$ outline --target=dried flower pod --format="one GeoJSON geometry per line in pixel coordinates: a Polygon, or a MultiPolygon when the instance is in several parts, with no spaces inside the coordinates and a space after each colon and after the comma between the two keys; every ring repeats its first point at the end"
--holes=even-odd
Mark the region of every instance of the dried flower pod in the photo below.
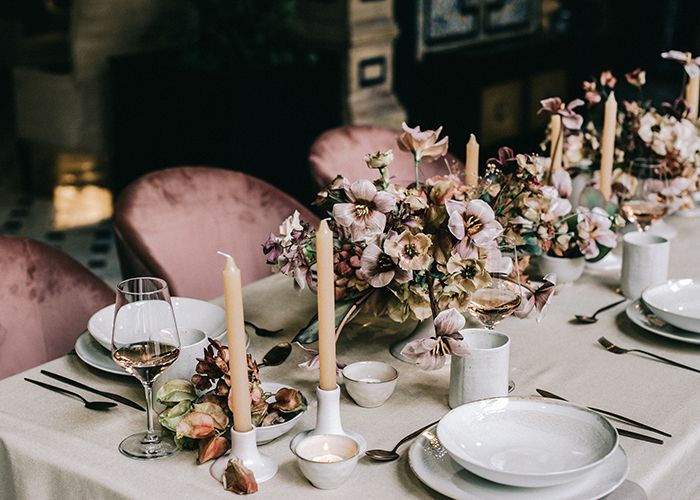
{"type": "Polygon", "coordinates": [[[240,495],[255,493],[258,491],[258,486],[252,471],[244,466],[242,461],[238,458],[233,458],[229,461],[223,476],[223,484],[225,489],[240,495]]]}
{"type": "Polygon", "coordinates": [[[208,376],[198,374],[194,374],[191,379],[192,384],[193,383],[197,390],[204,391],[208,389],[211,385],[211,380],[208,376]]]}
{"type": "Polygon", "coordinates": [[[193,384],[189,381],[182,379],[173,379],[165,383],[158,391],[156,397],[159,402],[167,406],[173,406],[182,401],[192,401],[196,399],[196,396],[193,384]]]}
{"type": "Polygon", "coordinates": [[[177,425],[176,430],[177,437],[188,437],[194,439],[199,439],[211,436],[220,426],[212,415],[193,411],[184,416],[177,425]]]}
{"type": "Polygon", "coordinates": [[[298,390],[284,387],[278,390],[275,395],[275,401],[272,405],[273,409],[286,413],[296,412],[306,408],[301,392],[298,390]]]}
{"type": "Polygon", "coordinates": [[[214,389],[214,394],[218,396],[227,396],[229,392],[229,386],[224,378],[220,378],[217,383],[215,390],[214,389]]]}
{"type": "Polygon", "coordinates": [[[176,405],[168,408],[159,414],[158,418],[161,425],[163,427],[174,432],[182,418],[192,410],[192,403],[188,400],[183,400],[176,405]]]}
{"type": "Polygon", "coordinates": [[[284,422],[285,420],[281,413],[275,410],[267,413],[267,414],[262,421],[260,426],[264,427],[267,426],[273,425],[284,422]]]}
{"type": "Polygon", "coordinates": [[[228,417],[222,408],[217,404],[209,402],[202,402],[204,403],[194,404],[194,411],[212,416],[216,423],[216,428],[221,430],[225,429],[228,425],[229,421],[228,417]]]}
{"type": "Polygon", "coordinates": [[[223,456],[230,447],[230,441],[223,436],[212,436],[212,437],[199,441],[198,456],[197,462],[201,464],[213,459],[223,456]]]}

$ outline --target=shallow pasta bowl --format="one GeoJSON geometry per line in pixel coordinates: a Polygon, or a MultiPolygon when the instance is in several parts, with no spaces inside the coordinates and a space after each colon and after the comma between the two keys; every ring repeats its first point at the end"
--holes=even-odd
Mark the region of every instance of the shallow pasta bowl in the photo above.
{"type": "Polygon", "coordinates": [[[700,333],[700,281],[692,279],[678,279],[668,281],[662,284],[648,288],[642,293],[642,299],[645,305],[652,311],[654,315],[674,326],[691,332],[700,333]]]}
{"type": "Polygon", "coordinates": [[[541,487],[562,484],[577,479],[610,457],[618,445],[618,434],[614,427],[602,416],[583,407],[569,403],[533,397],[498,397],[471,402],[453,409],[437,425],[438,440],[456,462],[472,473],[497,483],[522,487],[541,487]]]}
{"type": "MultiPolygon", "coordinates": [[[[171,297],[172,304],[176,322],[178,328],[189,328],[203,331],[208,336],[215,339],[221,339],[226,331],[226,316],[223,308],[205,301],[191,298],[179,297],[171,297]]],[[[111,350],[112,331],[114,316],[115,305],[112,304],[96,312],[88,321],[88,330],[93,338],[107,350],[111,350]]]]}

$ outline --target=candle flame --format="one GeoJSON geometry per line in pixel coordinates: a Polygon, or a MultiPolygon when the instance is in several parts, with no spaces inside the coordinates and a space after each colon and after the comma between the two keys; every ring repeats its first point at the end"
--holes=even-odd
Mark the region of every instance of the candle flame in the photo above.
{"type": "Polygon", "coordinates": [[[324,452],[329,450],[329,446],[327,442],[326,441],[323,445],[323,450],[324,452]]]}

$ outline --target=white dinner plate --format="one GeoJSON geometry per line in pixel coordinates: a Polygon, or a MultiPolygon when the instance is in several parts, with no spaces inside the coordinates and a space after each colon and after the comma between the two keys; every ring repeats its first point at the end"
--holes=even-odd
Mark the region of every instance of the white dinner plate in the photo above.
{"type": "MultiPolygon", "coordinates": [[[[111,352],[103,347],[86,331],[77,340],[75,346],[75,352],[80,359],[88,365],[102,371],[118,375],[131,376],[113,361],[111,356],[111,352]]],[[[246,349],[250,343],[250,338],[246,333],[246,349]]],[[[221,339],[222,344],[227,345],[227,340],[225,336],[221,339]]]]}
{"type": "Polygon", "coordinates": [[[616,430],[605,417],[584,407],[567,402],[537,397],[496,397],[471,402],[455,408],[445,415],[437,426],[437,435],[442,445],[456,462],[472,473],[498,483],[522,487],[543,487],[567,483],[580,477],[606,460],[618,447],[618,436],[616,430]]]}
{"type": "Polygon", "coordinates": [[[658,285],[647,288],[642,294],[642,300],[655,316],[680,329],[700,334],[700,281],[689,278],[682,278],[668,281],[658,285]]]}
{"type": "Polygon", "coordinates": [[[410,467],[416,475],[423,483],[437,492],[457,500],[589,500],[598,499],[612,492],[625,480],[629,469],[627,457],[623,449],[619,446],[608,459],[578,479],[564,484],[540,488],[525,488],[503,485],[486,480],[469,472],[453,461],[436,437],[436,427],[433,427],[420,435],[411,446],[408,455],[410,467]]]}
{"type": "Polygon", "coordinates": [[[645,309],[640,300],[638,299],[629,304],[626,309],[626,313],[629,319],[638,326],[649,332],[665,337],[683,342],[700,345],[700,334],[691,332],[677,328],[667,323],[661,326],[650,323],[647,317],[648,313],[645,309]]]}
{"type": "MultiPolygon", "coordinates": [[[[196,299],[181,297],[171,297],[174,312],[177,326],[181,328],[191,328],[200,330],[212,338],[220,338],[226,332],[226,317],[224,309],[212,303],[196,299]]],[[[111,304],[100,310],[91,316],[88,322],[87,329],[97,342],[106,349],[110,349],[115,305],[111,304]]]]}

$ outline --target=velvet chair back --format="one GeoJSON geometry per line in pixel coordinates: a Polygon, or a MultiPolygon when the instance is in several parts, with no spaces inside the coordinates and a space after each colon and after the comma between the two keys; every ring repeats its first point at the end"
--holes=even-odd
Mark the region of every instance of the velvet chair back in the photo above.
{"type": "Polygon", "coordinates": [[[260,279],[270,274],[271,270],[262,252],[262,244],[272,231],[276,233],[282,220],[298,209],[303,220],[315,225],[319,223],[315,215],[290,196],[260,179],[235,171],[204,167],[178,167],[158,171],[140,178],[124,190],[117,203],[115,211],[115,230],[122,271],[125,277],[148,274],[164,278],[169,284],[172,294],[208,300],[223,294],[222,273],[224,261],[217,251],[231,253],[241,269],[243,284],[260,279]]]}
{"type": "MultiPolygon", "coordinates": [[[[350,125],[328,130],[318,137],[312,145],[309,158],[312,175],[319,188],[325,186],[339,174],[353,181],[363,178],[374,179],[379,173],[370,171],[363,160],[365,154],[392,149],[395,159],[388,171],[393,180],[405,184],[415,181],[413,154],[399,150],[396,139],[401,132],[379,127],[350,125]]],[[[448,153],[445,158],[434,162],[423,162],[421,166],[422,178],[447,174],[449,165],[453,172],[463,175],[465,168],[460,160],[448,153]]]]}
{"type": "Polygon", "coordinates": [[[0,236],[0,349],[0,379],[38,365],[66,354],[71,350],[77,338],[86,328],[89,317],[100,308],[114,302],[114,291],[103,281],[70,257],[51,247],[33,240],[11,236],[0,236]]]}

